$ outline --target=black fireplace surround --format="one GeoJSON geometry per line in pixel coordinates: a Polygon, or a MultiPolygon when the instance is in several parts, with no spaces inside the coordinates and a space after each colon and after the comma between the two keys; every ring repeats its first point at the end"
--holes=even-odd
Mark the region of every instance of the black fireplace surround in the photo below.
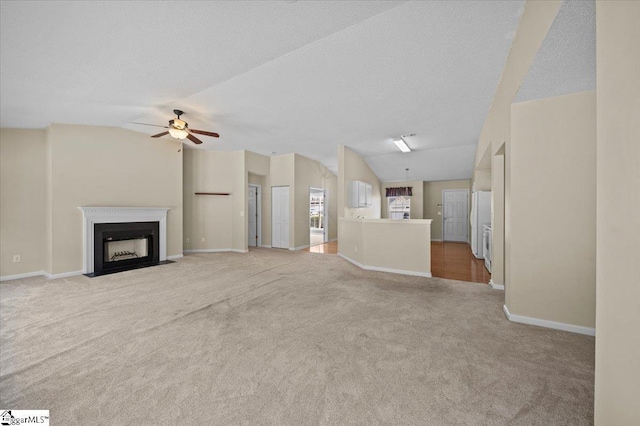
{"type": "Polygon", "coordinates": [[[124,223],[104,223],[94,224],[94,270],[93,275],[101,275],[160,264],[159,263],[159,222],[128,222],[124,223]]]}

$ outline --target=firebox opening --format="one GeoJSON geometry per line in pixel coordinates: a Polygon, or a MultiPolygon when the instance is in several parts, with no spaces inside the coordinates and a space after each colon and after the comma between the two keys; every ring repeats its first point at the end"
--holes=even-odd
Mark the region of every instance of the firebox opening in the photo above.
{"type": "Polygon", "coordinates": [[[159,222],[127,222],[125,223],[100,223],[94,225],[94,275],[100,275],[159,264],[159,222]]]}
{"type": "Polygon", "coordinates": [[[106,247],[104,251],[104,262],[116,262],[131,259],[142,258],[148,256],[148,240],[151,236],[143,236],[143,237],[128,239],[119,239],[107,238],[104,243],[105,243],[106,247]]]}

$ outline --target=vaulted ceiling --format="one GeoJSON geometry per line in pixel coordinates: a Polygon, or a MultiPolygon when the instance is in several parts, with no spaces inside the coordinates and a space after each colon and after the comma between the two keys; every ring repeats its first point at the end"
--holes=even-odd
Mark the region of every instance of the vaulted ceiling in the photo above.
{"type": "Polygon", "coordinates": [[[524,80],[513,102],[522,102],[531,100],[564,95],[596,89],[596,6],[594,0],[564,1],[557,15],[524,80]]]}
{"type": "Polygon", "coordinates": [[[200,149],[225,150],[247,149],[268,155],[295,152],[320,161],[332,169],[337,169],[336,146],[341,143],[362,154],[381,180],[404,180],[407,166],[412,180],[435,180],[471,178],[476,145],[522,12],[525,1],[496,2],[492,1],[374,2],[352,1],[189,2],[1,2],[0,117],[2,127],[41,128],[54,123],[118,126],[153,135],[159,129],[131,124],[135,122],[166,124],[175,108],[184,110],[189,127],[219,132],[220,139],[204,138],[200,149]],[[417,134],[406,139],[413,151],[402,155],[391,141],[401,134],[417,134]]]}

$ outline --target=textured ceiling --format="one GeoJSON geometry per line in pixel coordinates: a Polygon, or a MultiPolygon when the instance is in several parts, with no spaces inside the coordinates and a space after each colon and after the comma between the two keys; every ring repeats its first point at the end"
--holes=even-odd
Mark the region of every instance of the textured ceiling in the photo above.
{"type": "Polygon", "coordinates": [[[514,102],[521,102],[530,100],[563,95],[596,89],[596,27],[595,0],[572,0],[563,2],[554,22],[536,56],[527,75],[516,96],[514,102]]]}
{"type": "Polygon", "coordinates": [[[487,114],[523,8],[524,1],[498,2],[280,2],[129,2],[125,3],[85,2],[1,2],[0,113],[2,127],[42,128],[52,122],[120,126],[151,134],[158,129],[129,124],[133,121],[163,124],[172,117],[171,109],[182,108],[190,127],[220,132],[221,139],[204,138],[203,149],[229,150],[248,149],[264,154],[296,152],[321,161],[335,171],[337,167],[336,146],[343,143],[363,155],[381,180],[404,180],[407,166],[412,180],[433,180],[470,178],[479,133],[487,114]],[[407,140],[414,152],[401,155],[390,140],[407,133],[417,133],[407,140]]]}

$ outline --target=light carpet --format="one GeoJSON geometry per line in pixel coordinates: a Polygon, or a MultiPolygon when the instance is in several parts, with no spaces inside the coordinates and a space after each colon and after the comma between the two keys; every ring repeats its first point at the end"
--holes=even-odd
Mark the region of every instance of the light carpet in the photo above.
{"type": "Polygon", "coordinates": [[[363,271],[336,256],[258,248],[247,254],[215,253],[189,255],[175,263],[89,279],[83,276],[48,281],[39,277],[0,283],[0,409],[50,409],[52,424],[215,424],[328,425],[332,424],[515,425],[589,424],[593,423],[594,337],[508,322],[502,313],[504,293],[479,284],[363,271]]]}

